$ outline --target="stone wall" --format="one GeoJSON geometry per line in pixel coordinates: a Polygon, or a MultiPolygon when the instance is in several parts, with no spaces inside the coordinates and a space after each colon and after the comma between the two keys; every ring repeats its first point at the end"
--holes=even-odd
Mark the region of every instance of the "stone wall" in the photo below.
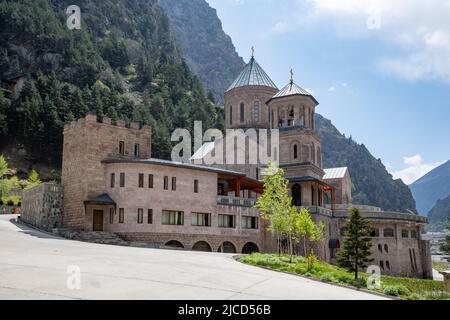
{"type": "Polygon", "coordinates": [[[21,218],[24,222],[44,230],[51,231],[55,228],[61,228],[63,204],[63,194],[61,186],[53,183],[44,183],[32,189],[23,191],[21,218]]]}

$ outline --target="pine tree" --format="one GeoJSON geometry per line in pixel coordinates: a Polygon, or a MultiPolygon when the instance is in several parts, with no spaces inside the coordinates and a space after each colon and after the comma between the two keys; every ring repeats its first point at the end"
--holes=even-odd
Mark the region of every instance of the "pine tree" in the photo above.
{"type": "Polygon", "coordinates": [[[360,269],[366,268],[373,259],[370,259],[372,243],[370,235],[370,228],[369,221],[361,216],[358,208],[352,208],[350,211],[350,218],[346,228],[345,236],[342,250],[338,252],[338,263],[343,267],[347,268],[350,272],[354,272],[355,276],[355,279],[358,279],[358,273],[360,269]]]}

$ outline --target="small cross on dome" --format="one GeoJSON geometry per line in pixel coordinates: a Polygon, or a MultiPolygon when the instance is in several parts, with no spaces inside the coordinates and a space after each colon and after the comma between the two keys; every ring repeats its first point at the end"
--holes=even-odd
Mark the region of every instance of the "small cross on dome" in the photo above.
{"type": "Polygon", "coordinates": [[[292,68],[290,71],[290,83],[293,84],[294,82],[294,72],[292,68]]]}

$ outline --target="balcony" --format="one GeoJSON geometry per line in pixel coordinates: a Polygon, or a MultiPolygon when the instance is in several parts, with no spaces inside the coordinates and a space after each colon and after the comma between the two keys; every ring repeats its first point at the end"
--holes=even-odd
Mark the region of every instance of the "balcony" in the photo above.
{"type": "Polygon", "coordinates": [[[248,207],[250,208],[254,206],[256,202],[256,199],[241,198],[225,196],[218,196],[218,204],[222,205],[237,206],[244,207],[248,207]]]}
{"type": "Polygon", "coordinates": [[[316,206],[308,206],[305,208],[307,208],[310,214],[317,214],[325,216],[332,217],[333,215],[333,211],[330,209],[322,207],[316,206]]]}

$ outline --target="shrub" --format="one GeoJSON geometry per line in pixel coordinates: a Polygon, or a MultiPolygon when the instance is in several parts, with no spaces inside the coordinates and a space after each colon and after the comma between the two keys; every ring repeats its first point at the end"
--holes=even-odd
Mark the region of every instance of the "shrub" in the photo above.
{"type": "Polygon", "coordinates": [[[18,205],[16,206],[21,207],[21,202],[18,202],[18,205]]]}
{"type": "Polygon", "coordinates": [[[4,204],[3,200],[0,200],[0,206],[4,205],[4,204]]]}
{"type": "Polygon", "coordinates": [[[334,278],[333,274],[329,273],[325,273],[321,275],[319,279],[324,282],[335,282],[335,278],[334,278]]]}
{"type": "Polygon", "coordinates": [[[402,296],[407,295],[410,293],[408,289],[405,286],[401,285],[392,285],[390,286],[386,286],[384,289],[384,294],[392,296],[402,296]]]}
{"type": "Polygon", "coordinates": [[[347,283],[358,288],[366,287],[367,285],[366,279],[358,278],[360,279],[351,279],[347,280],[347,283]]]}
{"type": "Polygon", "coordinates": [[[9,200],[7,203],[8,206],[14,206],[14,204],[13,200],[9,200]]]}

